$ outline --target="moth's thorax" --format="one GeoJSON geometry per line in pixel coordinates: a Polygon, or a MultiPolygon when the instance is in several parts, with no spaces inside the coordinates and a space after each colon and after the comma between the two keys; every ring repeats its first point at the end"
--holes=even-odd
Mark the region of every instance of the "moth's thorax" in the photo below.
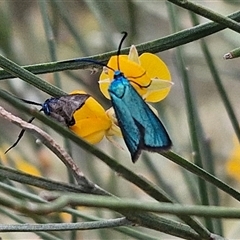
{"type": "Polygon", "coordinates": [[[124,77],[123,73],[118,70],[114,72],[114,79],[111,83],[108,90],[111,96],[111,94],[113,94],[118,97],[120,98],[124,95],[126,88],[129,84],[129,82],[125,76],[124,77]]]}

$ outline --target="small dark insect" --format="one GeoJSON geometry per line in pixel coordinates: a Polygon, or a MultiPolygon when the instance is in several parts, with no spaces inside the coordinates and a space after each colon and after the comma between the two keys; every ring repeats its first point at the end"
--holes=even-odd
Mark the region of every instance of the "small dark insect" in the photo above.
{"type": "MultiPolygon", "coordinates": [[[[48,99],[42,104],[22,99],[21,100],[25,102],[25,103],[37,105],[43,107],[38,111],[43,111],[46,115],[56,120],[67,127],[72,126],[75,124],[75,120],[73,116],[76,110],[80,109],[84,104],[86,100],[91,96],[87,94],[72,94],[70,95],[69,95],[53,98],[48,99]]],[[[5,154],[17,145],[20,140],[23,136],[25,129],[22,129],[15,143],[9,148],[5,151],[5,154]]],[[[27,122],[30,123],[33,121],[35,117],[33,117],[27,122]]]]}
{"type": "Polygon", "coordinates": [[[73,94],[65,96],[64,96],[57,98],[51,98],[46,100],[42,105],[42,110],[46,115],[51,117],[58,121],[59,122],[69,127],[69,126],[73,126],[75,124],[75,120],[73,116],[74,112],[82,107],[85,102],[90,95],[86,94],[73,94]]]}

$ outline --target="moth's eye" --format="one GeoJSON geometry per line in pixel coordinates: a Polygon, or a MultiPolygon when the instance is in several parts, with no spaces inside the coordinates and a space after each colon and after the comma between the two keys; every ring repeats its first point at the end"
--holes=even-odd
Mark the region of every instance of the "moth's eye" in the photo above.
{"type": "Polygon", "coordinates": [[[48,103],[44,103],[43,106],[43,110],[46,115],[50,115],[50,111],[51,113],[48,103]]]}

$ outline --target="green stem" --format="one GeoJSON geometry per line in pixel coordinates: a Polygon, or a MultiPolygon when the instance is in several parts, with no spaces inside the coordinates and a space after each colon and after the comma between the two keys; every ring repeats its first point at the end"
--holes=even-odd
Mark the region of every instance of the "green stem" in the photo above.
{"type": "Polygon", "coordinates": [[[236,48],[225,54],[224,54],[223,58],[227,60],[228,59],[232,59],[240,57],[240,48],[238,48],[240,47],[236,48]]]}
{"type": "Polygon", "coordinates": [[[213,60],[212,54],[211,54],[209,49],[207,46],[205,41],[201,41],[200,43],[208,65],[212,75],[213,79],[224,105],[227,112],[232,125],[235,132],[237,136],[239,143],[240,141],[240,130],[239,123],[231,103],[229,98],[227,92],[226,92],[221,79],[218,73],[217,69],[213,60]]]}
{"type": "MultiPolygon", "coordinates": [[[[31,200],[31,202],[43,203],[47,203],[47,201],[36,195],[15,187],[9,186],[9,184],[1,183],[0,181],[0,188],[5,192],[7,192],[14,196],[19,198],[20,199],[24,199],[31,200]]],[[[148,239],[155,240],[157,239],[153,237],[148,234],[141,233],[139,232],[126,227],[122,227],[120,228],[114,228],[115,231],[121,232],[126,235],[134,237],[134,239],[148,239]]],[[[85,219],[89,221],[94,221],[105,220],[103,219],[92,216],[84,214],[83,213],[72,208],[65,208],[64,207],[63,212],[69,213],[77,218],[78,217],[85,219]]],[[[31,180],[26,184],[31,184],[35,180],[31,180]]],[[[18,221],[13,217],[16,215],[11,215],[10,217],[16,221],[18,221]]],[[[64,194],[66,194],[66,191],[70,191],[66,189],[64,194]]],[[[11,175],[10,177],[8,176],[10,180],[11,179],[11,175]]],[[[82,192],[80,191],[79,190],[78,194],[82,192]]],[[[60,189],[56,190],[60,192],[60,189]]],[[[19,173],[20,175],[23,173],[19,173]]],[[[0,207],[0,211],[1,213],[1,209],[0,207]]],[[[21,222],[19,223],[23,223],[25,222],[21,222]]],[[[41,186],[37,186],[40,187],[41,189],[41,186]]],[[[78,190],[74,191],[77,192],[77,191],[78,190]]]]}
{"type": "Polygon", "coordinates": [[[168,159],[172,161],[191,172],[195,174],[206,181],[207,181],[217,187],[223,191],[227,193],[237,200],[240,201],[240,193],[219,179],[212,175],[208,173],[208,172],[194,164],[188,161],[175,153],[171,151],[168,152],[160,154],[164,156],[168,159]]]}
{"type": "Polygon", "coordinates": [[[240,27],[239,23],[233,20],[228,17],[226,17],[210,9],[204,7],[198,4],[185,0],[168,0],[168,1],[193,12],[204,17],[220,24],[239,33],[240,33],[240,27]]]}
{"type": "MultiPolygon", "coordinates": [[[[240,209],[236,207],[202,206],[204,205],[187,205],[167,203],[161,203],[150,201],[136,201],[136,199],[115,199],[111,197],[105,196],[94,196],[87,194],[77,194],[53,193],[51,196],[53,200],[51,202],[43,203],[32,203],[30,206],[23,201],[13,198],[8,201],[8,197],[4,195],[0,196],[1,204],[12,209],[16,209],[22,212],[41,215],[64,211],[65,207],[70,206],[81,206],[99,208],[104,208],[117,211],[132,212],[134,211],[139,212],[152,212],[156,213],[176,215],[206,217],[219,218],[240,219],[240,209]]],[[[127,225],[132,224],[124,218],[120,218],[117,224],[122,224],[117,226],[127,225]]],[[[114,222],[109,223],[111,224],[115,224],[114,219],[110,219],[114,222]]],[[[100,223],[105,222],[100,220],[100,223]]],[[[104,224],[106,228],[107,225],[104,224]]]]}
{"type": "Polygon", "coordinates": [[[92,188],[93,191],[90,189],[87,191],[80,186],[79,185],[75,185],[63,183],[61,183],[51,180],[40,177],[38,177],[9,168],[0,165],[0,169],[1,177],[4,178],[10,179],[17,182],[45,189],[51,191],[60,191],[73,192],[84,193],[99,194],[103,194],[101,190],[93,189],[92,188]]]}
{"type": "MultiPolygon", "coordinates": [[[[47,1],[43,0],[39,0],[38,2],[40,7],[42,17],[45,31],[45,33],[48,45],[50,56],[51,61],[57,61],[56,47],[54,35],[49,18],[47,12],[47,1]]],[[[61,82],[60,77],[58,72],[55,72],[54,75],[54,81],[56,86],[60,88],[61,88],[61,82]]],[[[64,139],[64,143],[65,147],[66,148],[68,153],[71,155],[71,147],[69,141],[69,139],[64,139]]],[[[74,183],[74,178],[72,173],[68,167],[68,175],[69,181],[70,183],[74,183]]],[[[71,240],[75,240],[77,235],[76,231],[71,231],[70,234],[70,238],[71,240]]],[[[72,216],[72,223],[77,222],[77,220],[75,216],[72,216]]]]}
{"type": "MultiPolygon", "coordinates": [[[[47,1],[45,0],[38,0],[43,21],[44,28],[48,46],[49,50],[50,58],[51,61],[57,61],[56,46],[55,41],[54,34],[52,30],[51,24],[47,13],[47,1]]],[[[61,88],[61,84],[59,75],[57,74],[59,73],[54,73],[54,79],[55,85],[60,88],[61,88]]]]}
{"type": "MultiPolygon", "coordinates": [[[[182,224],[181,226],[177,223],[157,216],[149,213],[145,213],[128,210],[123,210],[119,209],[119,212],[123,213],[131,221],[141,225],[145,227],[157,230],[161,232],[169,233],[175,236],[183,237],[187,239],[200,239],[198,235],[187,226],[182,224]]],[[[57,212],[61,209],[68,205],[68,200],[60,198],[56,200],[49,202],[46,204],[37,204],[31,203],[30,207],[25,201],[22,201],[17,198],[10,198],[7,196],[1,195],[0,198],[1,205],[9,208],[14,209],[25,214],[46,215],[44,214],[48,212],[52,212],[52,206],[57,212]],[[38,206],[42,208],[42,210],[38,209],[38,206]],[[49,204],[50,208],[47,207],[49,204]],[[54,204],[57,203],[57,205],[54,204]]],[[[114,220],[108,220],[104,221],[98,221],[82,223],[76,223],[50,224],[52,223],[44,224],[32,224],[32,231],[55,231],[78,230],[97,229],[103,227],[117,227],[110,224],[114,223],[115,225],[114,220]]],[[[0,226],[0,232],[11,231],[15,231],[11,226],[7,226],[4,224],[0,226]],[[11,229],[7,228],[10,227],[11,229]]],[[[16,231],[29,231],[30,227],[29,224],[27,229],[25,224],[21,226],[15,225],[16,231]]],[[[124,218],[121,218],[121,223],[119,226],[123,226],[123,220],[125,225],[133,224],[124,218]]],[[[210,239],[210,235],[209,237],[205,239],[210,239]]],[[[65,196],[69,196],[67,195],[64,193],[65,196]]],[[[79,194],[76,195],[80,196],[79,194]]]]}
{"type": "Polygon", "coordinates": [[[42,79],[36,76],[32,73],[8,59],[0,55],[0,66],[13,76],[21,78],[23,80],[28,83],[45,92],[51,95],[58,96],[66,95],[67,94],[58,88],[46,82],[42,79]]]}
{"type": "MultiPolygon", "coordinates": [[[[69,138],[90,153],[96,156],[100,159],[111,168],[118,173],[123,177],[136,185],[148,194],[154,198],[159,201],[172,202],[174,201],[164,192],[159,188],[151,184],[147,181],[123,166],[92,145],[86,142],[70,131],[54,121],[42,114],[37,111],[33,111],[27,106],[21,102],[12,97],[4,91],[0,90],[0,98],[2,98],[13,104],[16,107],[34,116],[41,121],[48,125],[55,130],[65,137],[69,138]]],[[[200,225],[194,220],[186,216],[182,220],[185,222],[195,230],[202,236],[207,238],[209,236],[209,232],[200,225]]]]}
{"type": "MultiPolygon", "coordinates": [[[[136,46],[138,50],[139,54],[146,52],[155,53],[163,51],[192,42],[215,33],[224,29],[225,27],[217,23],[206,23],[172,34],[162,38],[140,44],[136,46]]],[[[58,61],[60,62],[55,62],[38,64],[26,66],[23,67],[29,71],[36,74],[40,74],[60,71],[80,69],[90,65],[88,64],[75,61],[58,61]]],[[[95,55],[88,57],[88,59],[92,59],[96,61],[100,61],[106,63],[112,55],[116,55],[116,51],[112,51],[103,54],[95,55]]],[[[2,70],[0,72],[0,79],[14,78],[12,77],[16,76],[3,70],[2,70]]],[[[235,19],[236,21],[240,21],[240,13],[239,11],[230,15],[229,14],[229,18],[235,19]]],[[[129,48],[122,49],[122,54],[128,54],[129,48]]],[[[100,66],[94,66],[99,67],[100,66]]]]}
{"type": "Polygon", "coordinates": [[[110,47],[110,49],[112,48],[116,48],[116,46],[113,41],[111,29],[110,25],[111,23],[106,17],[104,11],[103,13],[103,9],[105,9],[109,7],[107,2],[105,1],[91,0],[93,1],[84,0],[85,3],[88,7],[95,17],[100,27],[105,40],[110,47]]]}
{"type": "MultiPolygon", "coordinates": [[[[200,42],[201,47],[205,58],[213,77],[214,78],[216,77],[215,83],[216,83],[220,82],[220,86],[221,84],[220,78],[216,67],[213,61],[213,57],[211,55],[208,47],[204,39],[201,39],[200,42]]],[[[212,175],[215,175],[215,171],[214,160],[211,151],[210,145],[210,141],[207,140],[207,138],[201,138],[203,139],[202,143],[203,151],[204,152],[208,169],[212,175]]],[[[227,102],[225,105],[226,108],[230,106],[230,110],[227,110],[227,112],[231,111],[229,115],[235,130],[237,127],[238,131],[238,137],[240,137],[239,132],[240,134],[240,129],[238,124],[236,125],[237,120],[230,103],[229,99],[228,99],[226,94],[223,95],[227,98],[222,98],[224,103],[226,100],[227,102]],[[231,117],[233,113],[233,120],[231,117]]],[[[210,186],[210,190],[214,206],[215,205],[220,205],[218,192],[215,186],[210,186]]],[[[192,22],[195,26],[199,24],[198,16],[196,14],[192,13],[190,15],[192,22]]],[[[222,234],[223,230],[222,229],[222,224],[220,220],[216,222],[220,233],[222,234]]],[[[222,91],[225,92],[225,90],[222,85],[222,91]]]]}
{"type": "Polygon", "coordinates": [[[121,218],[119,219],[114,219],[89,222],[68,223],[57,223],[37,224],[21,224],[13,225],[15,224],[8,225],[4,224],[0,224],[0,232],[32,232],[45,231],[43,232],[52,231],[63,231],[84,230],[89,230],[105,228],[114,228],[116,227],[130,225],[129,221],[126,220],[126,218],[121,218]]]}
{"type": "MultiPolygon", "coordinates": [[[[177,50],[177,61],[182,78],[183,87],[185,96],[185,100],[187,112],[188,123],[190,130],[190,134],[193,152],[194,152],[193,159],[194,157],[194,163],[203,169],[202,155],[200,149],[200,141],[197,126],[197,121],[199,122],[196,105],[193,99],[190,83],[189,77],[186,69],[183,57],[183,52],[180,46],[177,50]]],[[[202,179],[198,177],[198,184],[201,201],[202,205],[209,205],[209,199],[206,182],[202,179]]],[[[171,20],[173,31],[176,31],[179,27],[179,23],[177,20],[177,15],[173,5],[168,3],[167,5],[169,14],[171,20]]],[[[205,217],[205,223],[208,229],[211,231],[213,230],[213,225],[211,219],[205,217]]]]}
{"type": "Polygon", "coordinates": [[[90,53],[89,48],[87,44],[84,39],[83,34],[82,35],[80,31],[82,29],[76,28],[73,24],[74,20],[73,22],[70,18],[69,20],[69,13],[65,4],[62,0],[53,0],[49,3],[53,4],[54,8],[54,10],[57,10],[63,22],[64,23],[71,34],[76,42],[79,48],[84,54],[85,55],[89,55],[90,53]]]}
{"type": "MultiPolygon", "coordinates": [[[[11,212],[3,208],[0,208],[0,213],[1,213],[8,217],[16,222],[20,223],[17,225],[19,226],[23,225],[24,226],[25,224],[28,225],[28,223],[24,222],[21,217],[20,218],[17,214],[13,214],[11,210],[11,212]]],[[[32,231],[34,232],[43,239],[46,240],[63,240],[63,238],[59,238],[49,233],[42,232],[38,232],[32,231]]],[[[3,228],[7,226],[6,224],[3,224],[2,227],[3,228]]],[[[13,224],[9,225],[9,226],[13,226],[11,225],[13,224]]]]}

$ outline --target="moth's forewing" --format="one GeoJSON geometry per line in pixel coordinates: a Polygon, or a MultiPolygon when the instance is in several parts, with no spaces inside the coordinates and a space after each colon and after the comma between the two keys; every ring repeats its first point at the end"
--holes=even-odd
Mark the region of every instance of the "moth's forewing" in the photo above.
{"type": "Polygon", "coordinates": [[[90,95],[86,94],[70,94],[72,95],[68,95],[57,98],[53,98],[46,100],[43,106],[45,105],[45,109],[49,110],[47,115],[51,116],[53,118],[58,121],[67,126],[71,126],[75,124],[75,119],[74,121],[73,115],[75,111],[81,108],[90,95]]]}
{"type": "Polygon", "coordinates": [[[112,104],[115,111],[118,122],[123,135],[124,140],[130,152],[133,162],[136,162],[140,154],[142,149],[154,152],[160,152],[166,150],[170,148],[172,144],[168,134],[165,128],[160,120],[153,112],[141,97],[131,85],[121,72],[116,71],[114,80],[111,84],[109,88],[109,93],[111,97],[112,104]]]}

